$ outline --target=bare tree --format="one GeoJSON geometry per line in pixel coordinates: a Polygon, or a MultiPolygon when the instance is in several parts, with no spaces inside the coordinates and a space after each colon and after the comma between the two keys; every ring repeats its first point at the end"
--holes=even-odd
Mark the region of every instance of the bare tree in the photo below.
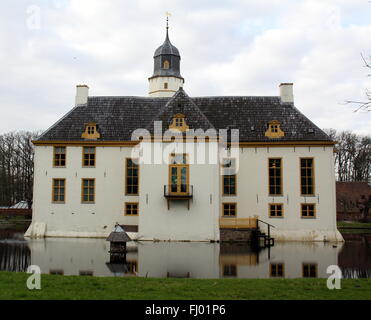
{"type": "MultiPolygon", "coordinates": [[[[368,89],[367,88],[365,93],[366,95],[366,100],[364,101],[359,101],[347,100],[346,103],[352,104],[357,106],[357,107],[354,111],[356,112],[362,110],[367,111],[371,111],[371,91],[368,89]]],[[[364,67],[371,69],[371,56],[368,57],[369,63],[367,60],[363,55],[362,53],[361,56],[364,63],[364,67]]],[[[371,74],[368,74],[368,76],[371,76],[371,74]]]]}
{"type": "Polygon", "coordinates": [[[338,133],[333,129],[327,129],[326,132],[332,139],[336,141],[335,166],[337,181],[368,181],[371,174],[371,136],[361,136],[348,131],[343,131],[338,133]]]}
{"type": "Polygon", "coordinates": [[[33,146],[31,141],[37,137],[39,133],[37,132],[13,132],[1,135],[0,136],[0,206],[9,206],[21,201],[27,201],[29,208],[31,207],[33,194],[33,169],[34,157],[33,146]]]}

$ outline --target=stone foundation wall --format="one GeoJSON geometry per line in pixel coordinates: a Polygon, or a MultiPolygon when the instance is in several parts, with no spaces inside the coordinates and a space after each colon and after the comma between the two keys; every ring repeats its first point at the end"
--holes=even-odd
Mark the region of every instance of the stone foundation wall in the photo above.
{"type": "Polygon", "coordinates": [[[235,241],[239,241],[250,242],[252,238],[252,230],[244,229],[220,229],[220,241],[231,241],[231,242],[235,241]]]}

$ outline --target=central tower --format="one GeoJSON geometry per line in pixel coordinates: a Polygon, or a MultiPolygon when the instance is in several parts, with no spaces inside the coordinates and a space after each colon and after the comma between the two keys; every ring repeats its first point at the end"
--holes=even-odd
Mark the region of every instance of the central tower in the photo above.
{"type": "Polygon", "coordinates": [[[154,58],[154,71],[153,75],[149,79],[149,95],[152,97],[171,97],[179,88],[183,86],[184,82],[184,78],[181,77],[180,72],[180,62],[181,58],[178,49],[172,45],[169,39],[168,28],[169,30],[168,21],[167,17],[166,32],[166,37],[164,43],[155,51],[154,58]]]}

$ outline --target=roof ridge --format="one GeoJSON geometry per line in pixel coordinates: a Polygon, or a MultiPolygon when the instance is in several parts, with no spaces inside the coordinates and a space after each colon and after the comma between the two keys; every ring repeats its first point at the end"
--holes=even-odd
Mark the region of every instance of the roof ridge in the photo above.
{"type": "MultiPolygon", "coordinates": [[[[187,95],[190,99],[194,99],[213,98],[275,98],[279,99],[281,97],[279,96],[261,96],[255,95],[257,96],[251,95],[250,96],[244,95],[225,95],[217,96],[219,95],[211,96],[192,96],[187,95]]],[[[160,97],[140,96],[135,95],[121,96],[108,95],[106,96],[89,96],[88,99],[97,98],[133,98],[154,99],[161,99],[165,100],[170,98],[168,97],[160,97]]]]}
{"type": "Polygon", "coordinates": [[[146,128],[147,130],[151,128],[149,128],[153,123],[157,119],[162,115],[160,114],[164,114],[167,109],[171,106],[172,102],[176,100],[177,99],[179,95],[183,94],[191,103],[195,110],[203,119],[209,126],[209,128],[211,128],[215,129],[215,127],[206,116],[192,99],[192,98],[188,96],[188,95],[182,87],[181,86],[178,90],[170,99],[160,110],[157,114],[150,122],[146,128]]]}
{"type": "Polygon", "coordinates": [[[140,96],[89,96],[88,99],[101,98],[138,98],[151,100],[152,99],[161,99],[165,100],[169,98],[167,97],[158,97],[140,96]]]}
{"type": "Polygon", "coordinates": [[[250,95],[252,96],[240,95],[229,95],[231,96],[225,95],[221,95],[223,96],[197,96],[191,97],[191,99],[198,98],[196,99],[209,98],[280,98],[280,96],[261,96],[255,95],[257,96],[250,95]]]}

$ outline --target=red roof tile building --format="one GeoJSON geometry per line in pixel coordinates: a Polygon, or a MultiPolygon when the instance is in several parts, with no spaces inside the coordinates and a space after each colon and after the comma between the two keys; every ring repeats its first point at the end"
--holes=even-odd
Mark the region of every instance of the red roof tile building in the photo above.
{"type": "Polygon", "coordinates": [[[371,186],[366,182],[336,182],[337,209],[337,220],[358,220],[362,219],[362,212],[370,208],[371,198],[371,186]]]}

